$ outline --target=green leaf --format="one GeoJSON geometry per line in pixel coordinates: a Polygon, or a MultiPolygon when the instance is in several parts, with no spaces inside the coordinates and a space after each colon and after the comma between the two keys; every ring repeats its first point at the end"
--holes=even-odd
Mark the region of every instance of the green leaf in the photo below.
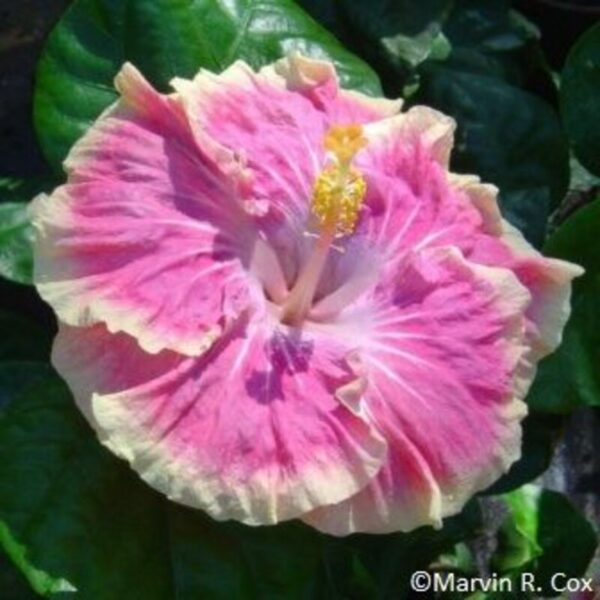
{"type": "Polygon", "coordinates": [[[52,372],[49,366],[43,363],[28,361],[4,361],[0,363],[0,418],[10,406],[14,399],[30,387],[39,382],[48,378],[52,372]]]}
{"type": "Polygon", "coordinates": [[[559,439],[564,423],[563,418],[555,415],[547,415],[530,412],[523,423],[522,457],[510,469],[505,475],[484,492],[485,495],[506,493],[516,489],[532,481],[542,474],[549,466],[553,456],[555,446],[559,439]]]}
{"type": "Polygon", "coordinates": [[[27,211],[27,205],[22,203],[2,203],[0,207],[0,276],[19,283],[29,284],[32,280],[33,266],[33,261],[31,247],[33,235],[27,211]]]}
{"type": "Polygon", "coordinates": [[[50,189],[55,186],[55,181],[47,177],[33,178],[28,180],[0,177],[0,276],[15,282],[30,285],[32,278],[33,260],[32,256],[31,245],[33,234],[29,219],[26,203],[39,193],[50,189]]]}
{"type": "Polygon", "coordinates": [[[35,119],[37,132],[46,155],[57,171],[72,144],[92,123],[104,108],[117,99],[112,80],[125,61],[132,61],[159,89],[168,90],[168,82],[175,76],[192,77],[202,67],[219,72],[237,59],[243,59],[255,68],[274,61],[293,48],[309,55],[332,60],[337,66],[343,85],[376,94],[380,89],[377,77],[368,66],[349,52],[330,34],[309,17],[291,0],[234,0],[226,3],[214,0],[77,0],[50,35],[38,68],[35,98],[35,119]]]}
{"type": "Polygon", "coordinates": [[[452,49],[441,28],[452,6],[452,0],[425,0],[418,2],[411,0],[300,0],[299,4],[334,33],[347,46],[374,66],[382,78],[386,93],[391,96],[399,96],[410,81],[415,68],[427,60],[444,60],[452,49]]]}
{"type": "Polygon", "coordinates": [[[35,196],[42,192],[52,189],[58,183],[52,177],[48,176],[38,176],[25,179],[9,177],[0,177],[0,203],[21,203],[30,201],[35,196]]]}
{"type": "Polygon", "coordinates": [[[276,526],[252,528],[236,523],[216,523],[201,512],[169,505],[170,543],[177,596],[185,599],[208,598],[219,600],[234,598],[282,598],[293,600],[320,598],[374,598],[403,597],[403,591],[408,591],[408,581],[413,570],[425,568],[440,552],[450,549],[460,540],[474,536],[481,524],[478,506],[472,503],[462,514],[448,520],[441,531],[426,527],[408,534],[372,535],[355,535],[345,538],[335,538],[321,534],[297,521],[276,526]]]}
{"type": "Polygon", "coordinates": [[[584,267],[586,271],[584,275],[573,282],[572,313],[563,335],[563,342],[556,352],[541,362],[536,379],[528,398],[529,404],[536,410],[555,413],[567,413],[580,406],[600,406],[600,315],[600,248],[598,241],[600,234],[600,198],[578,211],[560,226],[549,239],[544,251],[551,256],[571,261],[584,267]]]}
{"type": "Polygon", "coordinates": [[[451,550],[440,555],[430,567],[432,570],[445,572],[450,571],[457,572],[463,575],[475,576],[478,571],[475,557],[466,543],[462,542],[455,545],[451,550]]]}
{"type": "Polygon", "coordinates": [[[500,574],[507,574],[515,576],[523,572],[532,573],[541,593],[528,596],[534,598],[546,595],[556,595],[556,591],[551,588],[550,579],[557,573],[564,573],[566,578],[583,576],[597,548],[597,540],[593,527],[571,504],[567,498],[560,493],[541,489],[535,486],[526,486],[520,490],[513,492],[505,497],[509,511],[509,515],[499,532],[497,549],[492,559],[492,567],[500,574]]]}
{"type": "Polygon", "coordinates": [[[424,569],[442,553],[450,551],[457,543],[473,538],[482,531],[482,517],[479,505],[476,500],[472,500],[459,515],[445,520],[443,529],[436,531],[429,527],[423,527],[409,533],[401,533],[382,536],[374,535],[358,535],[350,537],[346,542],[354,547],[360,560],[377,584],[377,598],[404,598],[410,591],[410,575],[416,571],[424,569]]]}
{"type": "Polygon", "coordinates": [[[562,116],[576,156],[587,169],[596,175],[600,175],[600,123],[598,117],[600,110],[600,96],[598,92],[600,88],[600,22],[584,34],[577,42],[568,55],[562,75],[560,90],[562,116]]]}
{"type": "Polygon", "coordinates": [[[335,538],[321,534],[299,522],[286,523],[273,527],[248,527],[234,522],[216,523],[201,512],[168,505],[169,535],[177,597],[193,599],[206,598],[225,600],[232,598],[282,598],[311,600],[315,598],[373,598],[402,597],[402,590],[407,590],[409,577],[414,569],[424,569],[442,551],[450,549],[460,540],[473,536],[481,524],[478,506],[472,503],[462,514],[448,520],[441,531],[426,527],[408,534],[372,535],[354,535],[347,538],[335,538]]]}
{"type": "MultiPolygon", "coordinates": [[[[366,53],[371,49],[400,69],[407,66],[414,68],[430,57],[435,48],[440,42],[442,24],[450,8],[451,2],[447,0],[427,0],[416,2],[410,0],[365,2],[352,2],[347,0],[342,3],[348,20],[364,39],[361,43],[366,53]]],[[[378,56],[372,53],[372,58],[378,56]]]]}
{"type": "Polygon", "coordinates": [[[321,556],[324,536],[298,522],[287,523],[274,527],[253,528],[232,522],[218,524],[200,512],[169,505],[171,550],[174,560],[174,577],[178,598],[209,598],[217,600],[227,600],[231,598],[274,598],[307,599],[314,598],[320,586],[325,586],[326,582],[322,578],[321,556]]]}
{"type": "Polygon", "coordinates": [[[458,47],[475,49],[482,53],[495,54],[508,53],[516,49],[522,48],[528,41],[539,39],[539,32],[535,26],[521,15],[515,11],[510,10],[510,2],[506,0],[459,0],[454,3],[454,8],[446,24],[445,31],[448,36],[458,47]]]}
{"type": "Polygon", "coordinates": [[[42,382],[28,387],[14,397],[0,418],[0,543],[8,555],[26,576],[34,590],[43,595],[78,589],[82,598],[101,600],[134,595],[148,600],[169,598],[171,564],[165,556],[162,499],[149,491],[127,468],[102,449],[77,411],[65,386],[52,374],[42,382]]]}
{"type": "Polygon", "coordinates": [[[528,485],[503,497],[509,509],[510,518],[504,523],[499,535],[499,544],[497,553],[493,558],[492,565],[495,571],[505,573],[522,567],[538,557],[542,554],[542,549],[537,540],[538,532],[538,519],[537,508],[542,491],[538,486],[528,485]]]}
{"type": "Polygon", "coordinates": [[[454,117],[458,121],[457,141],[453,157],[453,168],[460,172],[477,173],[483,180],[496,184],[500,189],[500,204],[504,216],[523,232],[534,245],[540,246],[545,236],[546,222],[550,212],[562,199],[568,184],[568,152],[558,120],[552,108],[539,98],[492,77],[465,72],[442,66],[428,65],[416,101],[431,105],[454,117]]]}
{"type": "Polygon", "coordinates": [[[571,503],[566,497],[559,493],[547,490],[543,490],[537,509],[538,517],[538,531],[537,540],[542,550],[542,554],[537,561],[537,573],[546,593],[553,593],[548,583],[553,575],[560,572],[565,573],[566,577],[580,577],[584,575],[595,553],[598,544],[598,540],[593,527],[587,520],[571,503]]]}
{"type": "Polygon", "coordinates": [[[555,89],[539,47],[539,31],[519,13],[510,9],[510,3],[506,0],[426,0],[419,2],[403,0],[393,2],[386,0],[299,0],[303,7],[328,28],[348,47],[368,61],[380,73],[387,94],[396,96],[418,85],[419,66],[431,61],[447,61],[456,69],[500,78],[514,85],[523,86],[532,84],[546,91],[555,89]]]}
{"type": "MultiPolygon", "coordinates": [[[[574,156],[571,156],[570,161],[570,167],[571,173],[569,187],[569,191],[572,191],[582,193],[592,193],[597,192],[600,188],[600,177],[598,177],[589,172],[574,156]]],[[[592,198],[596,195],[594,194],[592,198]]]]}
{"type": "Polygon", "coordinates": [[[452,68],[481,75],[492,76],[519,87],[525,86],[536,71],[542,70],[546,72],[544,77],[549,78],[546,67],[541,61],[538,42],[540,35],[535,26],[519,13],[510,9],[510,3],[506,0],[458,0],[445,24],[444,29],[453,49],[450,59],[452,68]]]}

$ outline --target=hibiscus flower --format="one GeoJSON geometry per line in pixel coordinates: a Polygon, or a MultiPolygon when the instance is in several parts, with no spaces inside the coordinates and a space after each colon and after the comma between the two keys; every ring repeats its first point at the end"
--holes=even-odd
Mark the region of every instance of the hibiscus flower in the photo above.
{"type": "Polygon", "coordinates": [[[570,282],[582,269],[538,254],[498,212],[496,188],[473,177],[448,172],[455,124],[451,118],[420,105],[401,113],[401,103],[341,89],[332,64],[292,55],[257,72],[239,61],[219,75],[202,70],[194,80],[174,79],[172,95],[158,94],[132,65],[126,64],[115,80],[122,98],[106,110],[72,150],[65,163],[69,182],[33,202],[36,284],[41,295],[55,309],[60,325],[52,360],[104,445],[129,462],[144,480],[176,502],[203,509],[216,519],[236,519],[253,526],[298,518],[329,534],[407,530],[426,524],[437,525],[503,474],[520,455],[521,421],[527,410],[523,401],[539,359],[556,348],[569,313],[570,282]]]}

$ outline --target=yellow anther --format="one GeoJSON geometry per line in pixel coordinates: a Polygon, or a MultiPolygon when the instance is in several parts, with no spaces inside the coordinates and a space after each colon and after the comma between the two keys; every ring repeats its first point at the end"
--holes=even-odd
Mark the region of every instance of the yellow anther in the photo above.
{"type": "Polygon", "coordinates": [[[366,182],[359,170],[349,165],[357,152],[367,144],[360,125],[349,125],[347,126],[333,126],[326,134],[324,140],[324,147],[334,155],[336,161],[324,168],[317,177],[314,187],[312,202],[312,212],[317,218],[322,228],[331,231],[337,236],[351,234],[355,228],[362,202],[366,192],[366,182]]]}
{"type": "Polygon", "coordinates": [[[319,175],[316,181],[313,194],[312,211],[319,221],[322,227],[334,229],[337,235],[346,235],[352,233],[356,224],[361,206],[366,190],[366,183],[360,172],[354,168],[348,168],[344,178],[344,182],[340,186],[339,167],[331,166],[324,169],[319,175]]]}

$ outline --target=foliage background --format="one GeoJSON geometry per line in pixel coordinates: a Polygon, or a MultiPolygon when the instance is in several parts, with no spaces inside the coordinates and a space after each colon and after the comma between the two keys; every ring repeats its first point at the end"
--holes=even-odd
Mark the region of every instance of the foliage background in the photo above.
{"type": "Polygon", "coordinates": [[[595,574],[598,562],[590,564],[600,520],[600,368],[599,186],[600,29],[566,59],[578,38],[599,20],[598,2],[538,0],[509,3],[502,0],[353,0],[276,0],[223,2],[168,0],[80,0],[46,47],[34,87],[34,73],[46,34],[71,2],[64,0],[0,0],[0,439],[0,542],[7,556],[0,562],[0,599],[21,600],[40,595],[89,599],[312,598],[412,598],[406,579],[416,567],[471,574],[495,571],[512,576],[531,569],[543,579],[554,570],[595,574]],[[544,364],[529,399],[533,415],[528,419],[524,459],[482,500],[476,501],[438,533],[423,529],[409,535],[355,536],[342,541],[320,535],[296,523],[257,530],[233,524],[218,525],[202,515],[172,505],[140,483],[127,468],[100,447],[72,405],[67,391],[46,364],[55,324],[51,313],[39,300],[29,282],[28,228],[24,205],[34,194],[60,180],[60,160],[67,148],[111,97],[110,80],[124,56],[133,59],[160,86],[174,74],[191,75],[200,64],[218,70],[236,54],[258,64],[271,61],[290,42],[337,58],[349,85],[376,90],[379,76],[385,93],[438,107],[459,120],[459,141],[454,168],[474,172],[502,187],[502,211],[537,245],[550,254],[585,263],[589,274],[576,288],[576,309],[562,350],[544,364]],[[246,33],[240,39],[240,22],[218,17],[223,5],[253,10],[246,33]],[[231,51],[217,56],[196,42],[205,35],[231,51]],[[520,486],[542,475],[543,486],[568,496],[520,486]],[[332,32],[347,50],[302,12],[302,7],[332,32]],[[174,58],[164,53],[166,35],[176,40],[174,58]],[[242,41],[230,46],[227,35],[242,41]]]}

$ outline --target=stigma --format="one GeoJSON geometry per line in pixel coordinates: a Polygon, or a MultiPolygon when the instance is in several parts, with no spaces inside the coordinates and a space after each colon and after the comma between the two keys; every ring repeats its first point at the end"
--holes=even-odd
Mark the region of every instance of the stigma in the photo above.
{"type": "Polygon", "coordinates": [[[328,151],[332,161],[318,174],[314,186],[312,200],[312,213],[316,218],[322,230],[332,231],[336,237],[351,234],[355,229],[366,190],[366,182],[360,171],[351,165],[355,156],[367,143],[360,125],[348,125],[344,126],[334,126],[329,129],[324,138],[324,148],[328,151]]]}
{"type": "Polygon", "coordinates": [[[329,251],[335,238],[352,234],[355,229],[366,190],[366,182],[360,171],[352,165],[355,156],[367,143],[360,125],[331,126],[324,137],[323,146],[328,152],[330,161],[316,177],[312,195],[311,211],[317,222],[319,229],[314,246],[306,262],[299,271],[299,275],[289,294],[283,304],[281,312],[281,321],[290,325],[296,325],[302,322],[310,312],[318,285],[327,260],[329,251]]]}

